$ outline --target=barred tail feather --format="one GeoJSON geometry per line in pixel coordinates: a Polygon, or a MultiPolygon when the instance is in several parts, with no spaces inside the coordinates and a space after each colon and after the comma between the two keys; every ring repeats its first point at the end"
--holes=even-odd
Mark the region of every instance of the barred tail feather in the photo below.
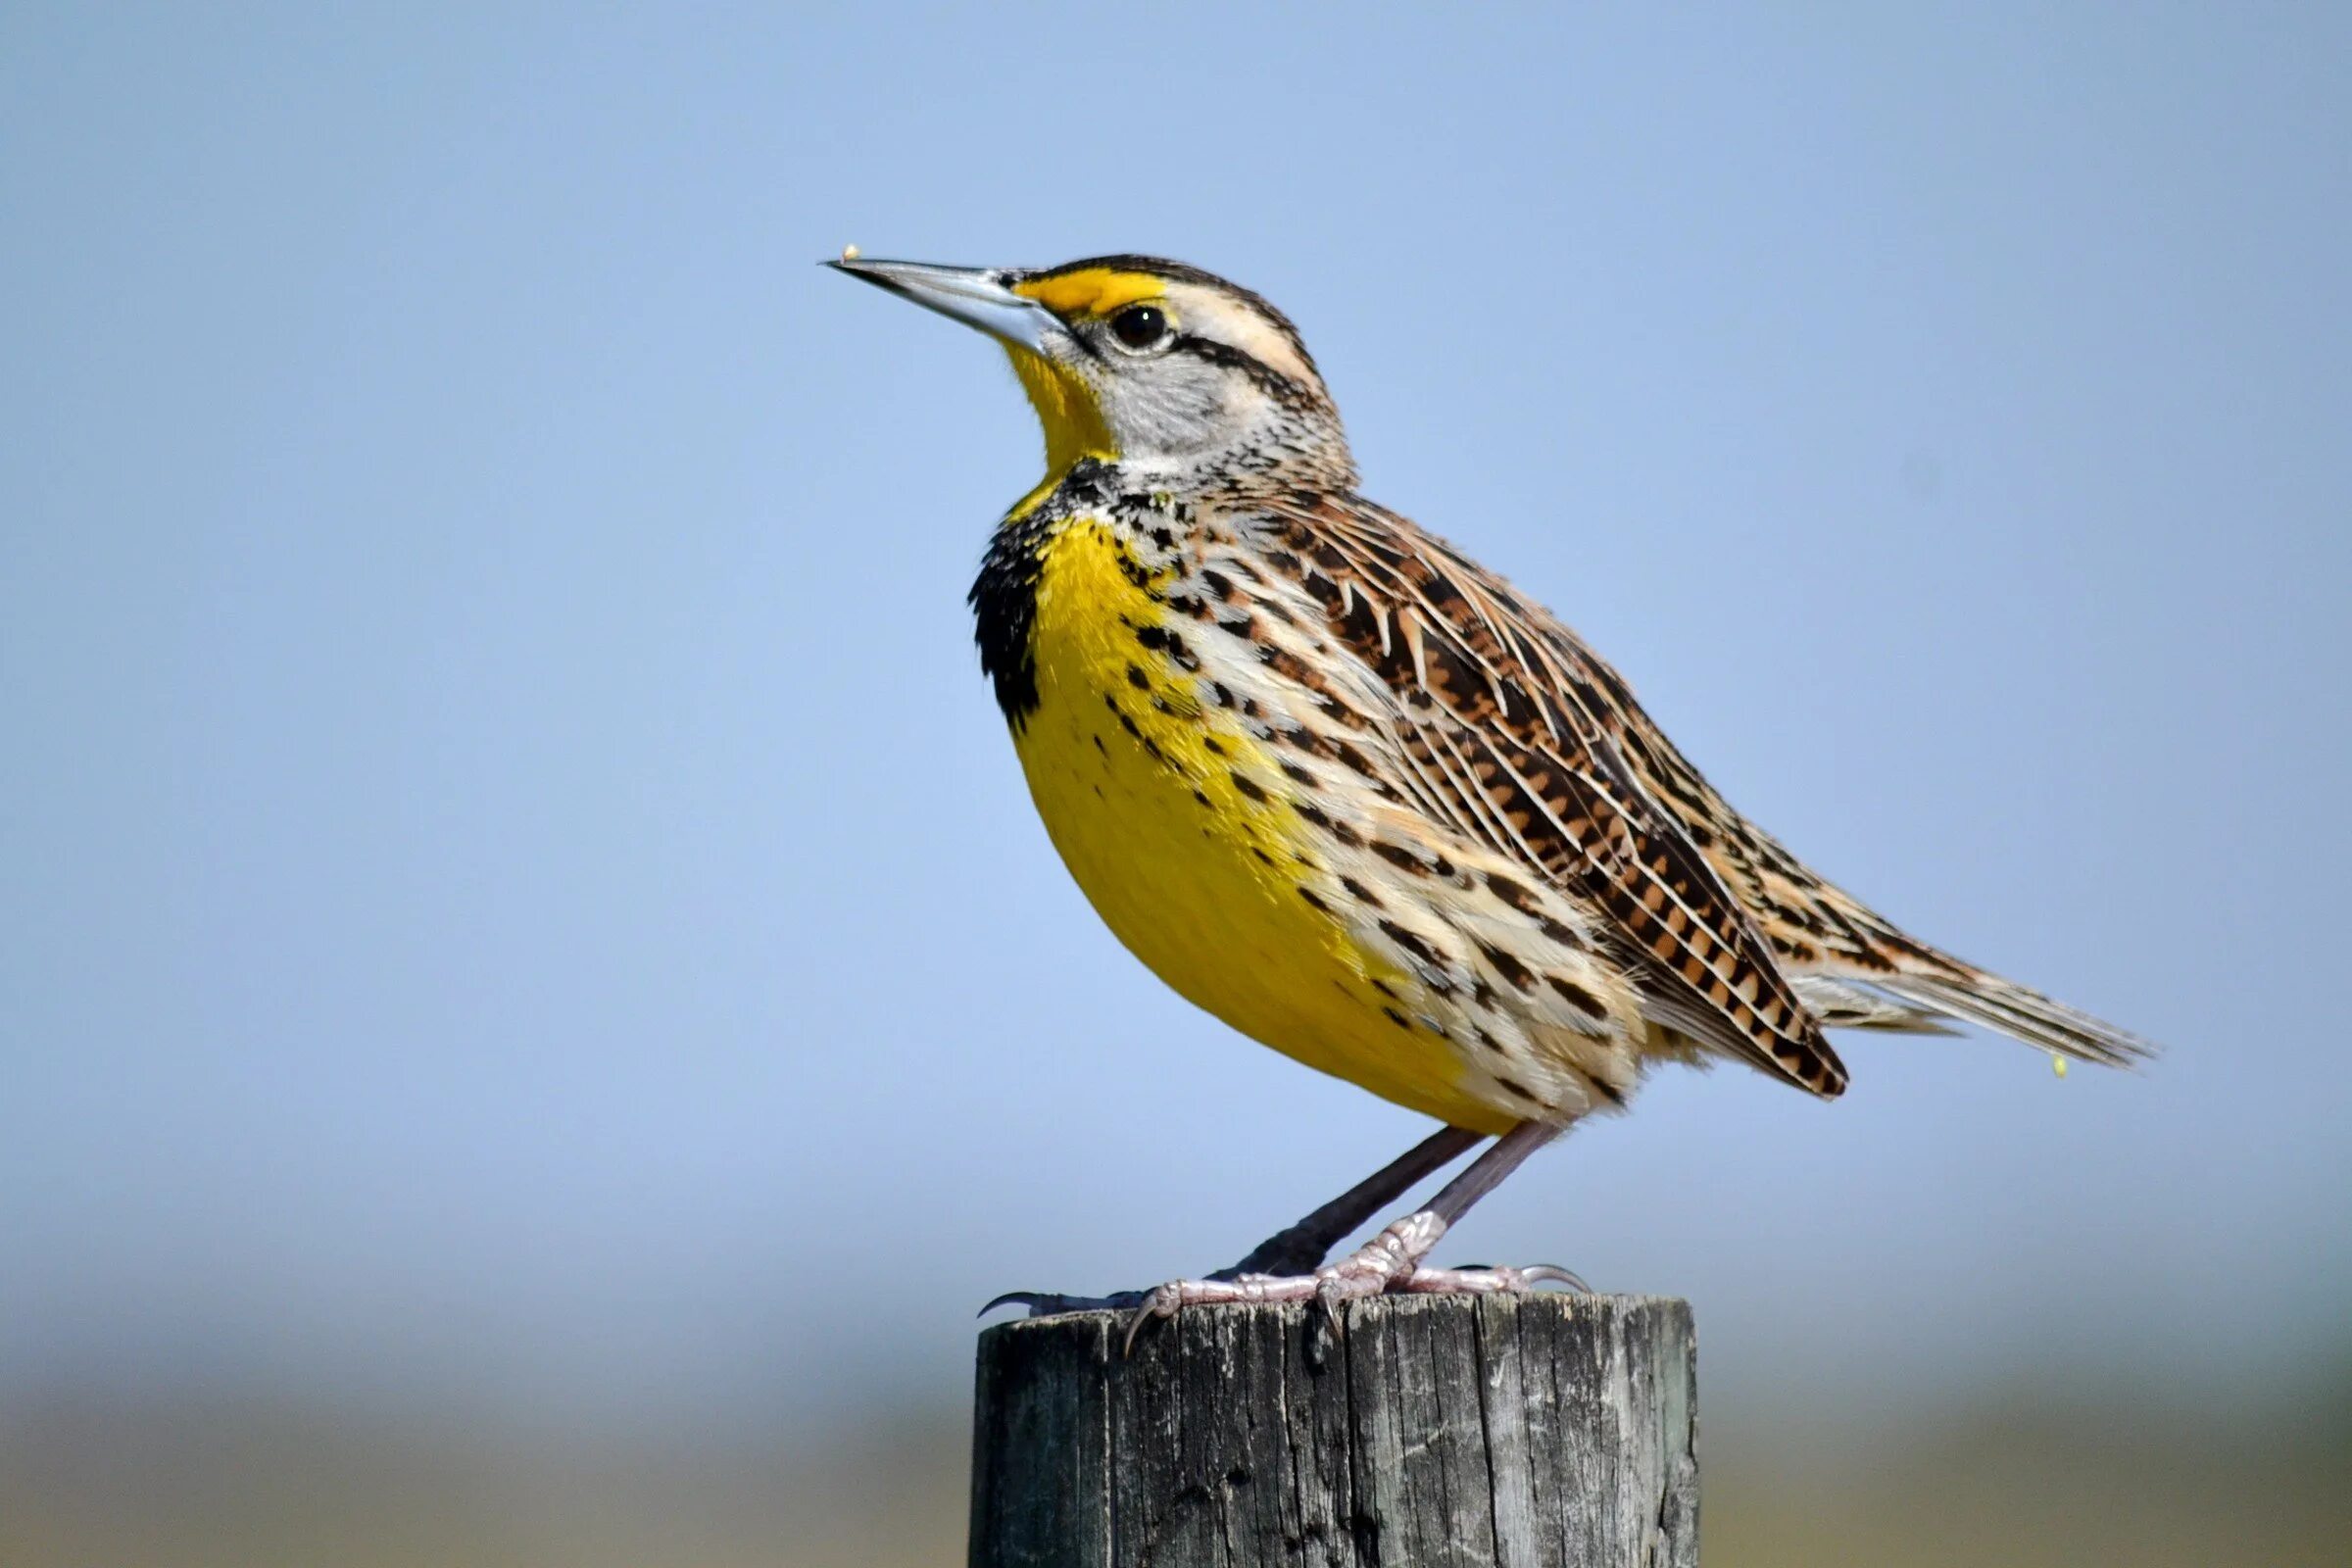
{"type": "Polygon", "coordinates": [[[1809,1011],[1824,1028],[1869,1029],[1898,1033],[1950,1035],[1957,1033],[1950,1020],[1936,1011],[1901,1001],[1867,987],[1822,974],[1800,973],[1791,977],[1791,984],[1809,1011]]]}
{"type": "Polygon", "coordinates": [[[1872,987],[1924,1008],[1960,1018],[2036,1047],[2094,1063],[2120,1067],[2153,1055],[2157,1048],[2150,1042],[2023,986],[1991,974],[1972,970],[1964,978],[1923,973],[1870,977],[1872,987]]]}

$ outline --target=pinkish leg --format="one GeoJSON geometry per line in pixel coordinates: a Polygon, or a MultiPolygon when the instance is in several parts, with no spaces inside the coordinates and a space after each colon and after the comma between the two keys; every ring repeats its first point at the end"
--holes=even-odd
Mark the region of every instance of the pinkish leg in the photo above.
{"type": "Polygon", "coordinates": [[[1425,1269],[1421,1262],[1455,1221],[1537,1150],[1565,1130],[1561,1126],[1530,1122],[1514,1128],[1437,1194],[1428,1206],[1392,1223],[1355,1253],[1310,1272],[1287,1276],[1245,1274],[1233,1278],[1168,1282],[1148,1294],[1130,1321],[1125,1341],[1130,1348],[1144,1322],[1172,1315],[1187,1305],[1319,1299],[1328,1305],[1396,1290],[1420,1294],[1483,1293],[1523,1289],[1546,1279],[1583,1287],[1576,1277],[1550,1264],[1519,1269],[1425,1269]]]}

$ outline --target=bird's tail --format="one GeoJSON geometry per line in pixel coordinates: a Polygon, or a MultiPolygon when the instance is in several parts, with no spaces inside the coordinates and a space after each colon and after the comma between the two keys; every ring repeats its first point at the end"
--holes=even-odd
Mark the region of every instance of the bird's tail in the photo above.
{"type": "Polygon", "coordinates": [[[1875,990],[1931,1016],[1966,1020],[2038,1048],[2101,1065],[2124,1066],[2155,1054],[2156,1047],[2138,1036],[2017,983],[1955,960],[1944,959],[1932,969],[1923,964],[1892,975],[1872,975],[1867,983],[1875,990]]]}
{"type": "Polygon", "coordinates": [[[1818,973],[1801,973],[1790,977],[1794,991],[1823,1028],[1867,1029],[1897,1033],[1953,1035],[1959,1032],[1945,1015],[1844,979],[1818,973]]]}

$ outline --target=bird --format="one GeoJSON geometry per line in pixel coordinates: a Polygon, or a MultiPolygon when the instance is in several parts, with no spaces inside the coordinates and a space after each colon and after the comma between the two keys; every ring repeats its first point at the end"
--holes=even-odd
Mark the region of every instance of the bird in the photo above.
{"type": "Polygon", "coordinates": [[[1436,1268],[1429,1253],[1478,1200],[1584,1116],[1622,1110],[1652,1066],[1731,1059],[1826,1101],[1848,1086],[1828,1029],[1938,1034],[1972,1023],[2067,1058],[2123,1066],[2153,1053],[2146,1040],[1920,941],[1815,872],[1724,799],[1647,714],[1623,677],[1556,615],[1459,549],[1365,496],[1337,407],[1298,328],[1261,295],[1195,267],[1145,255],[1102,255],[1045,269],[954,267],[864,258],[852,247],[827,265],[994,338],[1043,425],[1046,477],[996,523],[968,598],[981,662],[1051,843],[1102,921],[1167,986],[1248,1037],[1438,1121],[1441,1128],[1392,1163],[1217,1273],[1102,1298],[1020,1291],[998,1298],[1038,1312],[1124,1304],[1140,1324],[1198,1304],[1503,1291],[1581,1281],[1556,1266],[1436,1268]],[[1423,1180],[1483,1144],[1484,1152],[1435,1195],[1335,1262],[1329,1251],[1423,1180]]]}

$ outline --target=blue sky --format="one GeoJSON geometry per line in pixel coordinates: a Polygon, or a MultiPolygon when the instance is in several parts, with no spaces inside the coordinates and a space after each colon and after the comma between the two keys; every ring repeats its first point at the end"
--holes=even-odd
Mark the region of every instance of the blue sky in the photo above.
{"type": "Polygon", "coordinates": [[[1558,1259],[1606,1286],[1695,1299],[1712,1389],[1918,1388],[2076,1368],[2153,1369],[2185,1390],[2281,1374],[2352,1286],[2341,1030],[2346,522],[2352,496],[2352,116],[2338,78],[2352,27],[2328,8],[1855,8],[1690,18],[1534,7],[1437,21],[1281,9],[599,13],[501,7],[190,12],[15,6],[0,32],[0,1391],[160,1377],[536,1412],[788,1413],[960,1387],[972,1308],[1004,1287],[1131,1285],[1220,1263],[1419,1137],[1414,1118],[1243,1042],[1159,988],[1093,920],[1038,828],[972,655],[960,597],[994,517],[1038,476],[1038,436],[1001,359],[974,337],[811,266],[846,243],[928,261],[1043,264],[1106,250],[1156,250],[1234,275],[1297,318],[1345,410],[1369,492],[1473,550],[1590,635],[1724,791],[1820,867],[1922,933],[2168,1043],[2142,1077],[2072,1074],[1999,1041],[1854,1042],[1854,1090],[1826,1107],[1739,1070],[1674,1075],[1526,1169],[1458,1233],[1454,1257],[1558,1259]]]}

